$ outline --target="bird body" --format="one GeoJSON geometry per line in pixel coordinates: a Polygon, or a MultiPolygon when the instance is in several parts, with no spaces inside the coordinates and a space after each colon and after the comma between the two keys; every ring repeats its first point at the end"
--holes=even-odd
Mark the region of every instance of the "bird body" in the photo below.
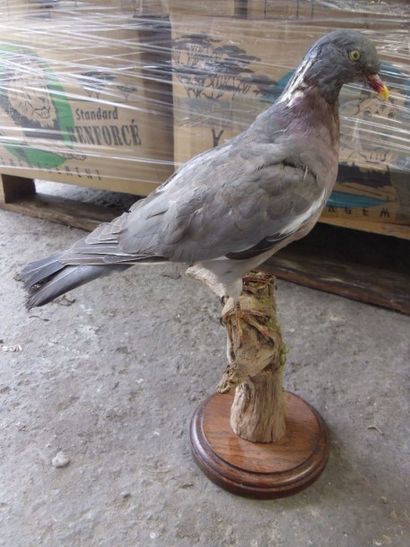
{"type": "Polygon", "coordinates": [[[45,304],[60,294],[90,280],[138,263],[163,261],[182,262],[190,265],[189,274],[205,282],[220,296],[239,297],[242,287],[241,276],[262,263],[281,248],[308,233],[317,221],[335,183],[338,165],[339,129],[337,97],[343,83],[367,76],[367,72],[343,57],[339,78],[335,66],[344,48],[360,47],[363,56],[368,56],[366,67],[371,65],[372,88],[382,85],[377,77],[378,61],[374,47],[362,34],[352,31],[337,31],[324,37],[312,47],[279,99],[256,119],[244,132],[229,141],[190,160],[167,181],[146,198],[133,205],[130,210],[110,223],[104,224],[63,252],[28,265],[22,272],[22,279],[31,292],[28,302],[29,307],[45,304]],[[352,73],[348,73],[345,63],[352,73]]]}

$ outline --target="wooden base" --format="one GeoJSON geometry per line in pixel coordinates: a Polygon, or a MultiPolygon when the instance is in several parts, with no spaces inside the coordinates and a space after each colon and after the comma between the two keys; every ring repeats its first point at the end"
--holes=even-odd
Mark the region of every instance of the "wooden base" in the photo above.
{"type": "Polygon", "coordinates": [[[202,403],[193,414],[190,429],[190,439],[192,452],[195,460],[201,469],[213,482],[232,493],[250,498],[270,499],[288,496],[303,490],[318,478],[325,466],[328,458],[329,444],[326,426],[318,412],[297,395],[285,391],[287,411],[286,426],[286,435],[277,443],[253,443],[242,439],[234,434],[230,425],[230,411],[234,394],[215,394],[202,403]]]}

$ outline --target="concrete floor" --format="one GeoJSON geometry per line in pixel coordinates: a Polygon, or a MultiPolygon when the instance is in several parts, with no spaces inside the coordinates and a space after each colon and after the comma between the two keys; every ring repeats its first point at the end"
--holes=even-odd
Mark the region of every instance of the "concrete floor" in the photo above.
{"type": "Polygon", "coordinates": [[[0,354],[0,545],[10,547],[46,545],[51,547],[200,546],[248,546],[325,547],[406,546],[410,545],[409,440],[409,319],[401,315],[280,281],[278,298],[285,337],[289,348],[286,385],[314,405],[326,420],[331,430],[331,454],[329,464],[320,479],[303,493],[287,499],[261,502],[234,497],[209,482],[196,467],[189,452],[187,429],[190,418],[198,403],[213,391],[225,366],[225,334],[218,321],[220,305],[208,291],[180,274],[174,266],[139,267],[123,275],[97,281],[44,308],[27,313],[23,305],[23,291],[14,276],[26,262],[65,247],[82,235],[81,231],[0,211],[0,337],[3,350],[0,354]],[[60,450],[70,461],[66,467],[55,467],[51,461],[60,450]],[[23,351],[3,351],[18,344],[23,351]]]}

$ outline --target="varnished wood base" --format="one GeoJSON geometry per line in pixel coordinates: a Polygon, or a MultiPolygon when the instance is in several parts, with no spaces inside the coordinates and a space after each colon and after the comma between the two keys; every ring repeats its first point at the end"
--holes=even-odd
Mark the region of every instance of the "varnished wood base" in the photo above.
{"type": "Polygon", "coordinates": [[[230,410],[233,399],[233,394],[215,394],[202,403],[193,414],[190,429],[190,439],[192,451],[195,460],[204,473],[214,482],[223,488],[237,495],[262,499],[270,499],[288,496],[299,492],[317,479],[325,467],[328,458],[329,444],[326,426],[318,412],[297,395],[287,392],[285,396],[287,405],[286,434],[281,440],[275,443],[255,443],[244,440],[234,434],[230,426],[230,410]]]}

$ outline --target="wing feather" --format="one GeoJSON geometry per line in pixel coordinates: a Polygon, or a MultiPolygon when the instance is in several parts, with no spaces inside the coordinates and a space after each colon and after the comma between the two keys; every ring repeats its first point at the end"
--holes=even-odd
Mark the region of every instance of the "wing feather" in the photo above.
{"type": "Polygon", "coordinates": [[[64,253],[62,261],[67,264],[87,263],[92,264],[131,263],[149,259],[178,261],[190,263],[248,251],[254,253],[288,234],[286,226],[298,226],[298,218],[307,214],[312,204],[320,201],[324,190],[314,173],[307,166],[287,157],[279,145],[262,143],[243,146],[226,145],[197,156],[178,172],[164,185],[109,224],[104,224],[64,253]]]}

